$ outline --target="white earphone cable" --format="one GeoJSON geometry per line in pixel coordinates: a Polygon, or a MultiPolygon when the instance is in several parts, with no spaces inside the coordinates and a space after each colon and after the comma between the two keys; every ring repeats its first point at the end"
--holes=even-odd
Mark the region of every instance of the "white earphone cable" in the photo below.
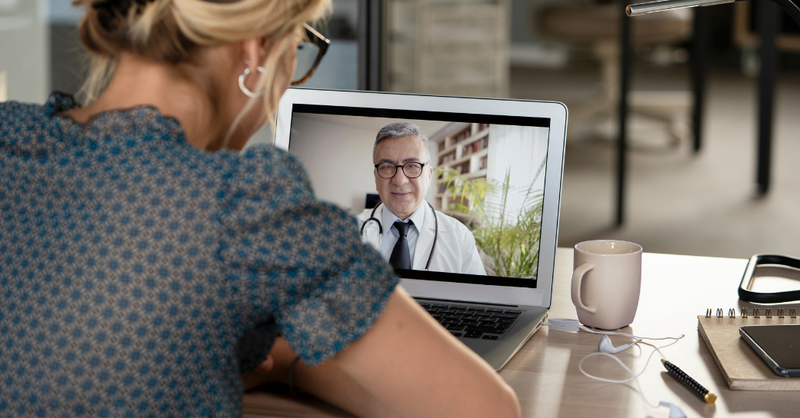
{"type": "MultiPolygon", "coordinates": [[[[641,385],[638,379],[645,371],[654,354],[658,352],[664,357],[660,350],[675,344],[681,339],[685,337],[684,333],[677,337],[642,337],[620,332],[601,331],[597,331],[578,323],[578,320],[563,318],[550,318],[548,322],[544,324],[551,330],[569,332],[577,332],[581,329],[590,333],[604,335],[615,335],[624,336],[632,339],[635,341],[624,347],[620,346],[621,351],[627,350],[630,346],[635,345],[641,350],[639,343],[651,346],[655,349],[649,355],[640,373],[636,374],[617,357],[607,352],[599,352],[586,355],[579,363],[579,368],[580,372],[591,379],[609,383],[626,383],[632,380],[635,381],[638,391],[645,403],[649,406],[655,408],[662,406],[670,408],[670,417],[681,418],[685,418],[685,414],[676,405],[666,402],[661,402],[658,404],[651,404],[644,395],[641,385]],[[612,358],[625,370],[632,376],[628,379],[620,380],[607,379],[592,375],[587,372],[582,368],[584,363],[588,358],[597,356],[607,356],[612,358]],[[645,339],[650,340],[674,340],[666,344],[659,346],[641,341],[645,339]]],[[[610,348],[616,350],[617,348],[609,344],[610,348]]],[[[598,347],[602,350],[605,347],[598,347]]]]}
{"type": "MultiPolygon", "coordinates": [[[[607,353],[598,352],[589,354],[582,359],[579,364],[579,370],[585,375],[590,378],[609,383],[626,383],[637,378],[639,376],[644,373],[645,370],[653,356],[656,352],[660,352],[660,349],[676,344],[679,339],[674,339],[676,340],[662,346],[657,347],[651,344],[643,343],[654,347],[654,349],[648,357],[642,371],[636,374],[626,366],[614,355],[607,353]],[[609,356],[614,359],[626,370],[633,376],[627,379],[617,380],[607,379],[592,375],[587,372],[583,369],[583,364],[585,360],[591,357],[600,356],[609,356]]],[[[676,338],[675,336],[670,338],[676,338]]]]}
{"type": "MultiPolygon", "coordinates": [[[[590,333],[604,335],[616,335],[625,336],[633,339],[644,340],[675,340],[675,342],[681,339],[686,335],[682,334],[678,337],[648,337],[636,336],[631,334],[618,332],[604,331],[597,331],[587,327],[581,324],[578,324],[578,327],[583,330],[590,333]]],[[[661,347],[662,348],[666,347],[673,344],[671,344],[661,347]]]]}
{"type": "MultiPolygon", "coordinates": [[[[645,396],[641,387],[638,377],[644,373],[651,359],[656,352],[660,353],[660,349],[668,347],[677,343],[684,336],[683,334],[679,337],[664,337],[658,338],[638,337],[634,337],[629,334],[621,333],[610,333],[613,335],[623,335],[638,339],[652,339],[656,340],[673,339],[674,341],[661,346],[657,346],[647,343],[641,342],[655,348],[648,357],[642,370],[637,374],[635,373],[618,358],[612,354],[600,352],[589,354],[582,359],[579,364],[579,369],[582,374],[592,379],[608,383],[626,383],[631,381],[635,381],[639,392],[646,404],[656,409],[659,405],[655,405],[650,403],[645,396]],[[594,356],[606,356],[612,358],[625,370],[633,377],[621,380],[605,379],[588,373],[583,368],[584,361],[594,356]]],[[[602,332],[592,332],[581,325],[579,326],[592,333],[605,334],[602,332]]],[[[640,341],[634,343],[638,345],[640,341]]]]}

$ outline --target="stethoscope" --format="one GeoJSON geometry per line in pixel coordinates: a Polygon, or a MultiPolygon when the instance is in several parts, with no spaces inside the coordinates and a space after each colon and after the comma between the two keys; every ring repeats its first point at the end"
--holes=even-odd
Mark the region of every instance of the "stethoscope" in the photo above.
{"type": "MultiPolygon", "coordinates": [[[[360,233],[363,238],[364,233],[364,229],[367,224],[372,221],[376,222],[378,226],[379,237],[379,247],[380,245],[380,240],[382,240],[382,236],[383,232],[381,221],[374,216],[376,211],[382,204],[382,202],[374,207],[369,218],[365,220],[361,227],[360,233]]],[[[426,202],[431,209],[433,213],[435,225],[435,231],[431,249],[427,262],[425,266],[426,272],[429,268],[438,237],[438,218],[434,209],[430,203],[426,201],[426,202]]]]}

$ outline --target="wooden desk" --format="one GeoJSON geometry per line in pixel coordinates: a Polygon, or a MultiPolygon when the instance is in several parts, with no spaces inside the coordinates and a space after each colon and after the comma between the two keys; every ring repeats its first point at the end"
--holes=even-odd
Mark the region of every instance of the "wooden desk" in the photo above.
{"type": "MultiPolygon", "coordinates": [[[[685,338],[675,345],[662,350],[665,356],[718,396],[716,403],[711,405],[704,404],[679,383],[667,375],[656,354],[639,380],[645,395],[650,403],[669,402],[678,405],[688,417],[795,417],[800,415],[800,395],[796,392],[753,392],[728,390],[716,365],[697,331],[697,315],[703,315],[707,308],[737,308],[754,305],[738,301],[737,288],[747,260],[656,254],[645,253],[643,257],[643,277],[640,301],[634,324],[624,330],[640,336],[661,337],[685,334],[685,338]]],[[[599,336],[583,332],[575,333],[555,332],[543,326],[499,374],[517,391],[524,417],[668,417],[669,411],[664,407],[654,409],[646,405],[633,382],[625,384],[609,384],[591,380],[580,373],[577,365],[585,355],[595,352],[599,336]]],[[[272,416],[341,416],[346,414],[319,402],[302,403],[283,394],[256,392],[245,395],[245,414],[272,416]]],[[[578,318],[568,293],[573,259],[572,249],[558,249],[551,318],[578,318]]],[[[629,377],[612,359],[596,357],[585,362],[585,370],[612,379],[623,379],[629,377]]],[[[633,347],[617,356],[635,372],[640,371],[652,348],[642,344],[642,350],[633,347]]],[[[613,337],[614,345],[631,342],[627,339],[613,337]]]]}

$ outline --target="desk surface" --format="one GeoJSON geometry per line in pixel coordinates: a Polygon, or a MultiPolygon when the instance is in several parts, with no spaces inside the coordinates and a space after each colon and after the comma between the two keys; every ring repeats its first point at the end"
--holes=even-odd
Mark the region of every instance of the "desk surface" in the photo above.
{"type": "MultiPolygon", "coordinates": [[[[737,290],[747,260],[644,253],[643,258],[643,277],[640,301],[635,320],[625,331],[641,336],[658,337],[686,334],[680,342],[662,350],[665,356],[718,396],[716,403],[707,406],[676,381],[667,375],[656,354],[639,380],[649,402],[653,404],[663,401],[677,404],[688,417],[793,417],[799,415],[800,395],[796,392],[760,392],[730,391],[697,331],[697,315],[703,315],[707,308],[753,308],[751,304],[739,301],[737,290]]],[[[552,331],[543,326],[499,374],[517,391],[525,417],[668,417],[669,411],[664,406],[654,410],[645,403],[632,382],[625,384],[613,384],[594,381],[582,375],[577,365],[585,355],[596,352],[599,336],[583,332],[571,333],[552,331]]],[[[244,411],[246,415],[283,416],[343,416],[342,412],[319,402],[302,402],[283,394],[256,391],[245,394],[244,411]]],[[[577,318],[569,293],[573,256],[571,249],[560,248],[557,253],[554,289],[551,318],[577,318]]],[[[629,377],[613,359],[594,357],[583,364],[586,371],[611,379],[624,379],[629,377]]],[[[652,348],[643,344],[641,350],[633,348],[618,355],[619,359],[636,372],[641,370],[652,348]]],[[[613,337],[614,345],[631,342],[626,339],[613,337]]]]}

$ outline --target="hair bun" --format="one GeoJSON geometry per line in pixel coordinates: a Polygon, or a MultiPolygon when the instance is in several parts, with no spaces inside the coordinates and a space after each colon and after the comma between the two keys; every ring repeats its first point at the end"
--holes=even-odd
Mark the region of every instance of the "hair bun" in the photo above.
{"type": "Polygon", "coordinates": [[[100,0],[92,3],[92,9],[106,9],[110,11],[115,11],[123,15],[127,14],[131,7],[133,2],[140,8],[144,7],[148,3],[156,0],[100,0]]]}

